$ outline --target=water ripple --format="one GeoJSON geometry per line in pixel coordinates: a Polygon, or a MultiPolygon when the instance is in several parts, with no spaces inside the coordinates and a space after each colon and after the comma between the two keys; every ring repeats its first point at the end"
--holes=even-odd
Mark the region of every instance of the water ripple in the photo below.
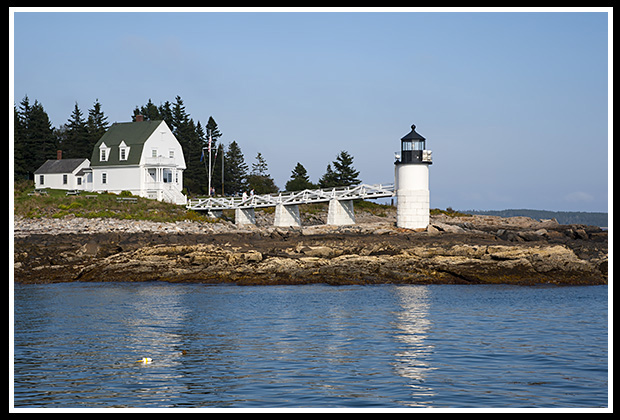
{"type": "Polygon", "coordinates": [[[607,406],[607,287],[532,288],[503,286],[367,286],[333,287],[322,285],[264,287],[215,286],[156,283],[73,283],[49,285],[15,285],[14,400],[15,407],[594,407],[607,406]],[[136,363],[141,357],[152,357],[152,364],[136,363]]]}

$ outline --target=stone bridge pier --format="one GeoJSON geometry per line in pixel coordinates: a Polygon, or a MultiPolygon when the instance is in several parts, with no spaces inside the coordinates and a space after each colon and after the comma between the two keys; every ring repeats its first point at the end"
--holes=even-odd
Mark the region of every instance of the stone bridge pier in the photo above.
{"type": "MultiPolygon", "coordinates": [[[[354,209],[352,200],[343,200],[331,199],[329,203],[327,221],[327,225],[348,225],[355,224],[355,220],[354,209]]],[[[302,225],[298,204],[277,204],[275,207],[274,226],[281,227],[298,227],[302,225]]],[[[254,208],[239,208],[235,210],[235,223],[239,226],[250,224],[256,224],[255,212],[254,208]]]]}

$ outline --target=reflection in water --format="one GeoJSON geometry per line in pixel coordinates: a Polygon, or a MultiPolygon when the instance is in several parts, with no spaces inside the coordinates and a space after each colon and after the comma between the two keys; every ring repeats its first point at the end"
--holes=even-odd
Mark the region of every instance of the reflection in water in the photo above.
{"type": "Polygon", "coordinates": [[[133,360],[134,366],[126,382],[136,395],[149,401],[172,401],[187,389],[176,381],[182,375],[177,371],[182,361],[182,331],[185,320],[187,309],[182,301],[183,295],[188,292],[184,288],[154,283],[131,289],[132,298],[125,301],[129,308],[125,308],[131,316],[121,319],[127,328],[127,350],[136,356],[133,360]],[[153,359],[152,363],[144,364],[134,362],[143,357],[148,357],[153,359]],[[156,374],[157,380],[152,380],[156,374]]]}
{"type": "Polygon", "coordinates": [[[394,406],[483,407],[584,407],[607,405],[607,322],[607,288],[525,288],[450,286],[356,286],[336,288],[324,285],[257,287],[182,285],[159,283],[71,283],[50,285],[15,285],[14,386],[15,406],[23,407],[390,407],[394,406]],[[151,364],[136,363],[141,357],[152,357],[151,364]],[[540,317],[524,316],[531,313],[546,314],[540,317]],[[508,364],[511,375],[502,374],[508,364]]]}
{"type": "Polygon", "coordinates": [[[430,291],[428,286],[398,286],[396,291],[402,310],[396,314],[396,327],[398,331],[395,338],[404,344],[395,355],[394,368],[399,375],[409,379],[409,386],[413,389],[411,405],[428,406],[435,394],[431,388],[425,385],[425,378],[428,372],[437,369],[431,366],[430,359],[434,346],[428,342],[428,336],[431,323],[429,316],[429,305],[430,291]]]}

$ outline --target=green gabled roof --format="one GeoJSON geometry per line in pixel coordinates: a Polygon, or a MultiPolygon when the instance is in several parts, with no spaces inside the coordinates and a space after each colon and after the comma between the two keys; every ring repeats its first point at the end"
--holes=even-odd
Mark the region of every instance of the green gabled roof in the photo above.
{"type": "Polygon", "coordinates": [[[146,141],[162,122],[160,119],[153,121],[130,122],[124,123],[114,123],[94,146],[91,158],[91,166],[135,165],[139,164],[144,144],[146,141]],[[103,162],[100,161],[100,151],[99,147],[103,142],[110,150],[108,160],[103,162]],[[123,141],[131,149],[126,160],[121,161],[119,146],[123,141]]]}

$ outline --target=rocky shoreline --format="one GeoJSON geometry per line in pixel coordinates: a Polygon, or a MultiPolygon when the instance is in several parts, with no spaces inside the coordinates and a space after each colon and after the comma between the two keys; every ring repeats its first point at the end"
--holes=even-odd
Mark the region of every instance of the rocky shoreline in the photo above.
{"type": "Polygon", "coordinates": [[[553,220],[539,221],[524,217],[469,216],[465,217],[432,216],[427,230],[417,231],[396,228],[392,217],[367,216],[358,218],[358,224],[338,227],[313,224],[295,228],[274,228],[267,220],[259,221],[258,226],[237,227],[230,222],[204,223],[186,221],[171,223],[109,219],[64,218],[60,219],[28,219],[16,216],[14,220],[14,281],[22,283],[46,283],[80,281],[157,281],[213,283],[232,283],[242,285],[306,284],[312,283],[343,284],[532,284],[586,285],[608,284],[608,233],[597,227],[581,225],[560,225],[553,220]]]}

